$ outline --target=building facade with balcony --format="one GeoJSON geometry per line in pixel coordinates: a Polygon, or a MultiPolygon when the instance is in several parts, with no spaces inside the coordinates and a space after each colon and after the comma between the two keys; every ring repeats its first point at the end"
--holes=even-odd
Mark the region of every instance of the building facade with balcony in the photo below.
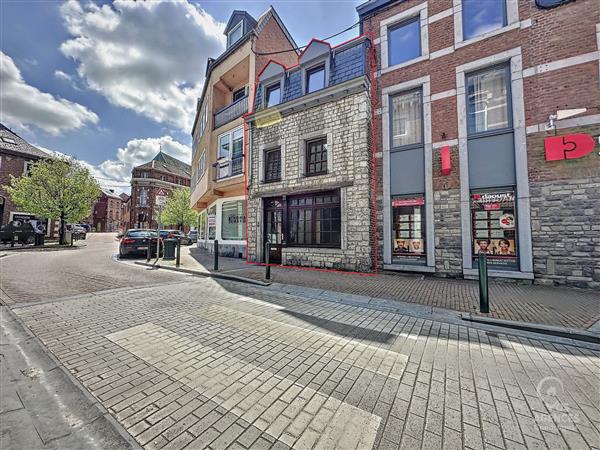
{"type": "Polygon", "coordinates": [[[600,161],[597,138],[600,133],[600,3],[593,0],[570,2],[555,0],[507,0],[489,1],[467,0],[371,0],[357,7],[363,32],[373,35],[377,62],[376,118],[378,166],[381,183],[378,190],[382,243],[382,267],[391,270],[425,272],[451,277],[477,277],[478,253],[487,253],[490,276],[530,280],[540,283],[598,288],[600,284],[600,161]]]}
{"type": "Polygon", "coordinates": [[[256,20],[245,11],[233,11],[224,32],[227,37],[227,47],[224,53],[215,59],[209,58],[207,63],[206,78],[202,94],[197,104],[197,112],[192,133],[193,147],[191,187],[191,205],[199,214],[198,228],[199,232],[198,246],[212,250],[214,240],[219,239],[220,254],[227,256],[244,257],[246,250],[244,159],[244,117],[254,99],[254,84],[259,69],[272,57],[286,64],[292,64],[297,58],[296,45],[274,8],[270,8],[256,20]]]}
{"type": "Polygon", "coordinates": [[[265,262],[266,242],[270,247],[269,262],[289,265],[360,271],[373,270],[375,248],[374,231],[373,160],[371,145],[371,42],[364,36],[333,48],[326,42],[313,40],[298,58],[297,65],[288,69],[274,61],[269,62],[259,74],[253,113],[246,117],[249,132],[248,213],[248,255],[250,261],[265,262]]]}
{"type": "Polygon", "coordinates": [[[189,165],[161,151],[151,161],[133,168],[131,182],[131,193],[129,211],[130,222],[128,228],[149,228],[156,229],[158,225],[157,221],[159,206],[175,190],[181,188],[189,188],[190,182],[191,169],[189,165]]]}

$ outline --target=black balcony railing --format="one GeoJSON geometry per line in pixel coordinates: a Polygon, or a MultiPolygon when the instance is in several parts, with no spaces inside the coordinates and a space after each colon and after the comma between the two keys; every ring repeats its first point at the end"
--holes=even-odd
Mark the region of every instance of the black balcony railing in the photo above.
{"type": "Polygon", "coordinates": [[[248,96],[245,96],[240,99],[234,102],[214,113],[214,127],[215,129],[230,122],[235,119],[240,117],[247,112],[248,108],[248,96]]]}
{"type": "Polygon", "coordinates": [[[213,181],[219,181],[231,177],[242,174],[243,172],[243,155],[239,155],[241,156],[236,156],[229,160],[213,163],[213,181]]]}

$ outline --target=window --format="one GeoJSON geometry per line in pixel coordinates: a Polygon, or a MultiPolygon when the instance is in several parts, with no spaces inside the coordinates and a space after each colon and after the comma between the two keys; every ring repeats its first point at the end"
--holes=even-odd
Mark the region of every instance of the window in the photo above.
{"type": "Polygon", "coordinates": [[[164,175],[160,175],[160,180],[163,181],[167,181],[167,177],[164,175]]]}
{"type": "Polygon", "coordinates": [[[219,136],[218,160],[219,158],[221,160],[218,166],[217,180],[228,177],[241,174],[243,170],[243,131],[242,127],[219,136]]]}
{"type": "Polygon", "coordinates": [[[199,241],[207,239],[206,238],[206,211],[203,211],[199,214],[198,219],[198,239],[199,241]]]}
{"type": "Polygon", "coordinates": [[[281,101],[281,90],[280,83],[278,83],[273,85],[266,88],[266,106],[269,107],[279,104],[281,101]]]}
{"type": "Polygon", "coordinates": [[[321,65],[307,71],[306,80],[306,93],[310,93],[325,88],[325,66],[321,65]]]}
{"type": "Polygon", "coordinates": [[[419,16],[409,21],[404,22],[389,29],[388,34],[388,65],[393,66],[416,58],[421,56],[421,40],[420,19],[419,16]]]}
{"type": "Polygon", "coordinates": [[[472,234],[473,238],[473,258],[477,261],[478,254],[482,252],[488,255],[489,265],[508,268],[518,268],[516,232],[515,196],[513,188],[496,191],[483,191],[471,193],[472,234]]]}
{"type": "Polygon", "coordinates": [[[225,202],[222,205],[221,235],[223,240],[242,240],[246,238],[245,216],[244,201],[240,199],[239,201],[225,202]]]}
{"type": "Polygon", "coordinates": [[[246,94],[245,87],[242,88],[234,92],[233,95],[232,101],[235,102],[244,98],[246,94]]]}
{"type": "Polygon", "coordinates": [[[422,121],[422,94],[420,90],[398,95],[391,98],[391,108],[392,148],[414,145],[422,143],[423,138],[422,121]]]}
{"type": "Polygon", "coordinates": [[[139,194],[139,202],[140,206],[147,206],[148,200],[148,195],[146,190],[141,190],[139,194]]]}
{"type": "Polygon", "coordinates": [[[394,196],[391,201],[392,209],[392,259],[393,263],[413,264],[426,264],[425,235],[425,224],[424,197],[420,195],[418,196],[394,196]]]}
{"type": "Polygon", "coordinates": [[[218,158],[225,158],[229,157],[230,145],[230,134],[226,134],[219,137],[219,141],[218,158]]]}
{"type": "Polygon", "coordinates": [[[309,141],[306,144],[306,154],[305,175],[308,176],[327,174],[327,142],[325,138],[309,141]]]}
{"type": "Polygon", "coordinates": [[[198,179],[199,179],[205,174],[206,170],[206,151],[203,151],[203,152],[200,157],[198,163],[198,179]]]}
{"type": "Polygon", "coordinates": [[[494,30],[501,28],[507,24],[506,4],[506,0],[489,0],[485,1],[479,0],[462,0],[463,40],[467,40],[494,30]]]}
{"type": "Polygon", "coordinates": [[[208,210],[207,220],[208,234],[208,239],[212,241],[213,240],[215,239],[216,235],[216,205],[212,205],[208,210]]]}
{"type": "Polygon", "coordinates": [[[146,172],[141,172],[140,175],[141,178],[148,178],[148,173],[146,172]]]}
{"type": "Polygon", "coordinates": [[[280,181],[281,177],[281,152],[279,147],[275,149],[266,150],[264,154],[265,168],[265,173],[264,178],[265,182],[273,182],[280,181]]]}
{"type": "Polygon", "coordinates": [[[340,195],[339,191],[330,191],[288,198],[289,230],[288,242],[290,246],[311,246],[339,248],[341,244],[341,216],[340,195]]]}
{"type": "Polygon", "coordinates": [[[510,79],[508,65],[504,65],[473,74],[468,75],[466,80],[467,88],[467,99],[468,131],[469,135],[508,128],[512,126],[510,113],[509,86],[510,79]]]}
{"type": "Polygon", "coordinates": [[[17,142],[14,139],[6,136],[2,136],[1,139],[1,140],[6,143],[15,144],[16,146],[17,142]]]}
{"type": "Polygon", "coordinates": [[[230,47],[242,37],[243,31],[242,27],[243,23],[241,20],[229,33],[228,36],[228,47],[230,47]]]}
{"type": "Polygon", "coordinates": [[[24,170],[23,174],[28,176],[30,175],[31,167],[33,163],[32,161],[25,161],[24,164],[24,170]]]}

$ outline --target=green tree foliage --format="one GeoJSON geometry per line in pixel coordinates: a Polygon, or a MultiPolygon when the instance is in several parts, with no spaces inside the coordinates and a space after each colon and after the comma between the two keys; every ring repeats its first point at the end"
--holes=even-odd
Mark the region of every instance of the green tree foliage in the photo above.
{"type": "Polygon", "coordinates": [[[11,175],[10,184],[3,187],[17,206],[24,211],[42,217],[52,219],[60,219],[60,242],[64,244],[65,228],[66,223],[78,222],[90,215],[93,203],[101,194],[100,187],[87,168],[77,161],[66,157],[51,157],[31,164],[29,173],[17,178],[11,175]]]}
{"type": "Polygon", "coordinates": [[[179,229],[196,224],[197,218],[197,213],[190,207],[191,199],[191,194],[189,189],[181,188],[174,191],[172,195],[167,200],[160,217],[163,224],[175,227],[179,229]]]}

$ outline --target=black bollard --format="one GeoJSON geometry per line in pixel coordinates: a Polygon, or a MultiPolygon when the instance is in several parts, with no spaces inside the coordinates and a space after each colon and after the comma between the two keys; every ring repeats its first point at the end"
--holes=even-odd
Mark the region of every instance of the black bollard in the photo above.
{"type": "Polygon", "coordinates": [[[214,242],[214,266],[213,270],[216,271],[220,270],[219,269],[218,256],[219,258],[218,251],[218,240],[215,239],[214,242]]]}
{"type": "Polygon", "coordinates": [[[152,248],[152,243],[150,235],[148,238],[147,255],[147,262],[149,262],[151,258],[152,248]]]}
{"type": "Polygon", "coordinates": [[[269,263],[270,257],[270,244],[268,241],[265,245],[265,255],[266,271],[265,278],[270,281],[271,275],[271,268],[269,263]]]}
{"type": "Polygon", "coordinates": [[[485,253],[479,252],[478,258],[479,280],[480,307],[480,313],[489,313],[489,299],[488,278],[487,261],[487,257],[485,253]]]}
{"type": "Polygon", "coordinates": [[[176,267],[179,267],[180,265],[181,244],[181,240],[179,237],[177,240],[177,246],[176,263],[176,267]]]}

